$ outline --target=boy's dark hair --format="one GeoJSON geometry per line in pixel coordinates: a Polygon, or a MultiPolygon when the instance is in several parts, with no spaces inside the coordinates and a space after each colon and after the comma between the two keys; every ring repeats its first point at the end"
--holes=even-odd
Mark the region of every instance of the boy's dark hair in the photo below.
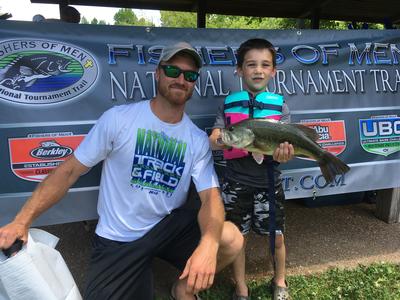
{"type": "Polygon", "coordinates": [[[270,51],[272,56],[273,62],[273,67],[277,66],[276,65],[276,51],[273,45],[268,40],[259,38],[254,38],[246,41],[242,43],[237,51],[238,56],[237,57],[237,66],[242,67],[244,60],[244,58],[247,52],[254,49],[260,49],[258,50],[266,49],[270,51]]]}

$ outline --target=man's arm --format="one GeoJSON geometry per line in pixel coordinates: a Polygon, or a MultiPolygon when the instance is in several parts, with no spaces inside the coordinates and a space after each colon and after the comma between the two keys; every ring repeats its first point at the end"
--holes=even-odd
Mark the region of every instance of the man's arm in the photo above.
{"type": "Polygon", "coordinates": [[[202,204],[198,214],[198,220],[202,236],[199,244],[188,261],[183,272],[180,277],[181,280],[187,277],[187,291],[195,294],[202,290],[210,287],[213,283],[216,270],[218,248],[224,222],[224,208],[219,189],[217,188],[210,188],[199,193],[202,204]]]}
{"type": "Polygon", "coordinates": [[[69,188],[73,185],[80,175],[89,170],[89,168],[80,163],[73,155],[71,158],[67,160],[46,177],[46,179],[40,183],[34,191],[32,195],[24,205],[13,221],[0,229],[0,249],[5,249],[10,247],[17,238],[21,239],[26,242],[27,238],[28,230],[33,221],[42,213],[59,201],[67,192],[69,188]]]}

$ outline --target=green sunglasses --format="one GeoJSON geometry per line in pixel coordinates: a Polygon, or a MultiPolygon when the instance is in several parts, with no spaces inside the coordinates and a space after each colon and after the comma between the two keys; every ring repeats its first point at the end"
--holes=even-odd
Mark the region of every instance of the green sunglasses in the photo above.
{"type": "Polygon", "coordinates": [[[177,67],[172,65],[160,65],[160,67],[164,70],[164,74],[168,77],[174,78],[178,78],[182,72],[184,76],[184,78],[185,80],[189,82],[195,82],[199,76],[199,73],[195,71],[184,71],[177,67]]]}

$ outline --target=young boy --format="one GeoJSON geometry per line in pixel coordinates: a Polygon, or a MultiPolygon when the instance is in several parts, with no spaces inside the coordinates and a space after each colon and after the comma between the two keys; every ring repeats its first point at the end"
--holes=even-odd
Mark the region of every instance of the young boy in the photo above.
{"type": "MultiPolygon", "coordinates": [[[[287,142],[280,144],[272,156],[265,156],[262,162],[258,165],[251,153],[238,149],[229,149],[220,142],[220,129],[248,118],[270,118],[284,122],[290,122],[289,110],[282,96],[266,92],[266,88],[269,81],[276,73],[276,53],[272,44],[264,39],[250,39],[240,45],[238,53],[237,73],[242,77],[244,91],[230,94],[225,100],[218,112],[215,124],[210,139],[213,149],[223,149],[225,158],[227,162],[223,183],[222,191],[226,212],[226,219],[231,221],[237,225],[246,239],[246,235],[251,229],[258,234],[269,235],[270,195],[271,181],[274,182],[275,190],[275,211],[276,215],[275,224],[276,231],[275,242],[275,270],[274,277],[271,282],[273,290],[273,299],[280,300],[289,299],[288,288],[285,279],[285,258],[286,254],[283,234],[284,230],[284,212],[283,208],[284,194],[280,180],[280,172],[276,167],[282,162],[286,162],[293,158],[294,152],[293,146],[287,142]],[[272,168],[274,173],[270,172],[272,180],[268,176],[268,168],[272,168]]],[[[233,264],[233,275],[236,286],[232,299],[241,300],[249,299],[249,291],[245,281],[245,243],[243,249],[233,264]]]]}

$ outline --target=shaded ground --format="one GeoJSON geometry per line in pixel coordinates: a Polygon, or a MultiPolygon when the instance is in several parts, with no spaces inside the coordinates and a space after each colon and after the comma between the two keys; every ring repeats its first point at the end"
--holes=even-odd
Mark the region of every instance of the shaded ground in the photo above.
{"type": "MultiPolygon", "coordinates": [[[[341,206],[307,207],[298,201],[286,201],[286,225],[287,264],[288,274],[304,274],[323,271],[331,267],[353,267],[359,264],[368,264],[373,262],[384,261],[400,263],[400,223],[390,225],[374,217],[375,204],[361,203],[341,206]]],[[[57,248],[63,255],[78,285],[82,292],[85,282],[85,271],[90,253],[90,238],[93,233],[95,222],[89,222],[85,227],[83,222],[48,226],[42,228],[56,235],[61,239],[57,248]]],[[[248,273],[250,278],[259,278],[263,276],[271,276],[271,266],[266,258],[267,246],[266,239],[252,234],[247,249],[248,273]]],[[[154,266],[156,293],[160,296],[166,296],[175,277],[178,273],[162,261],[155,261],[154,266]]],[[[217,277],[218,281],[230,281],[230,270],[226,270],[217,277]]]]}

